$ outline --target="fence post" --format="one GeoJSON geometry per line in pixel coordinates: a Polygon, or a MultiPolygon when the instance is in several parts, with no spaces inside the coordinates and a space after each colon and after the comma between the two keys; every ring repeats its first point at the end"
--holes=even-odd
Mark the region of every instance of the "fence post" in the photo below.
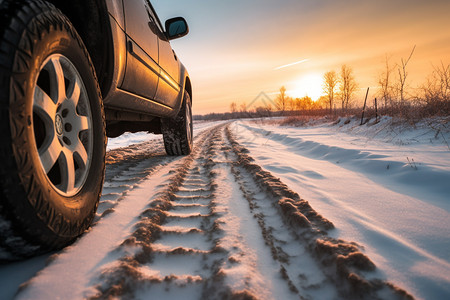
{"type": "Polygon", "coordinates": [[[375,98],[375,105],[376,119],[375,123],[378,123],[378,115],[377,102],[377,98],[375,98]]]}
{"type": "Polygon", "coordinates": [[[363,109],[362,112],[361,124],[359,125],[363,125],[364,114],[365,112],[367,99],[369,91],[369,86],[366,93],[363,109]]]}

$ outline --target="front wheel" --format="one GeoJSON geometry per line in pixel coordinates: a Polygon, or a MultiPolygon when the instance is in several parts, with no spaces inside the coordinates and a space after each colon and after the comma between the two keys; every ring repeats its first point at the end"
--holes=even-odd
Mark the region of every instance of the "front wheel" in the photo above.
{"type": "Polygon", "coordinates": [[[161,119],[161,125],[166,153],[173,156],[184,155],[188,155],[192,151],[193,141],[192,107],[191,98],[188,92],[185,90],[182,106],[177,116],[173,119],[161,119]]]}
{"type": "Polygon", "coordinates": [[[2,68],[0,75],[0,106],[2,115],[0,119],[0,158],[2,166],[0,170],[0,260],[24,257],[65,246],[85,231],[93,220],[102,188],[105,168],[105,148],[106,140],[103,107],[95,72],[84,44],[67,18],[53,6],[45,1],[36,0],[6,1],[1,4],[0,10],[3,17],[0,44],[0,64],[2,68]]]}

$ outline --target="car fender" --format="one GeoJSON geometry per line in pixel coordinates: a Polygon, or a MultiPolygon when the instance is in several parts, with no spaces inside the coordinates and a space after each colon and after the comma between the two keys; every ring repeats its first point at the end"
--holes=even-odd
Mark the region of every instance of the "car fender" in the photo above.
{"type": "Polygon", "coordinates": [[[188,72],[184,65],[180,63],[180,92],[177,98],[177,104],[174,108],[172,113],[169,117],[176,117],[178,113],[182,106],[183,101],[184,97],[184,93],[187,92],[189,93],[191,97],[191,102],[193,97],[192,92],[192,88],[190,82],[190,77],[188,72]]]}
{"type": "Polygon", "coordinates": [[[105,1],[109,15],[113,18],[122,30],[125,31],[125,18],[123,5],[123,1],[121,0],[107,0],[105,1]]]}
{"type": "Polygon", "coordinates": [[[123,4],[121,0],[106,0],[106,2],[110,19],[111,29],[111,37],[113,45],[112,50],[114,51],[113,58],[114,56],[113,67],[113,74],[109,89],[104,95],[104,102],[107,106],[114,98],[120,97],[120,91],[118,91],[117,87],[121,86],[125,74],[126,62],[126,57],[127,53],[126,48],[125,18],[123,8],[123,4]]]}

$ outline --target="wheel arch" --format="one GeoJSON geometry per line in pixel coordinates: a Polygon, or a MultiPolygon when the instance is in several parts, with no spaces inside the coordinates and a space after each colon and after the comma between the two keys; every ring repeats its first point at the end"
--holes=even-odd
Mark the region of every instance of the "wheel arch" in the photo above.
{"type": "Polygon", "coordinates": [[[88,51],[94,66],[103,97],[105,97],[111,88],[114,70],[114,49],[108,11],[106,4],[104,0],[84,0],[72,1],[46,0],[62,11],[63,14],[68,17],[83,41],[88,51]]]}
{"type": "Polygon", "coordinates": [[[191,99],[191,103],[193,99],[192,98],[193,94],[192,96],[192,86],[191,81],[189,76],[186,76],[185,81],[185,90],[189,95],[191,99]]]}
{"type": "Polygon", "coordinates": [[[191,99],[191,103],[192,103],[193,93],[192,86],[189,74],[187,70],[184,65],[180,63],[180,78],[183,80],[180,80],[181,84],[181,87],[180,92],[178,96],[178,102],[177,106],[173,109],[172,114],[168,118],[172,118],[176,116],[180,110],[183,104],[184,98],[184,94],[186,91],[189,95],[191,99]]]}

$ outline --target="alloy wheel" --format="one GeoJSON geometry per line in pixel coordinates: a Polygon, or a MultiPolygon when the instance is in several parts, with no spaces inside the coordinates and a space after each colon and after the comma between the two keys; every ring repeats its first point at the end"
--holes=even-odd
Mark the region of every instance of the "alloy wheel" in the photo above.
{"type": "Polygon", "coordinates": [[[42,168],[48,180],[57,192],[62,195],[68,197],[75,195],[83,186],[89,172],[93,149],[93,139],[92,116],[89,103],[89,99],[82,78],[75,67],[68,58],[59,54],[53,54],[43,64],[34,90],[33,103],[33,127],[36,145],[42,168]]]}

